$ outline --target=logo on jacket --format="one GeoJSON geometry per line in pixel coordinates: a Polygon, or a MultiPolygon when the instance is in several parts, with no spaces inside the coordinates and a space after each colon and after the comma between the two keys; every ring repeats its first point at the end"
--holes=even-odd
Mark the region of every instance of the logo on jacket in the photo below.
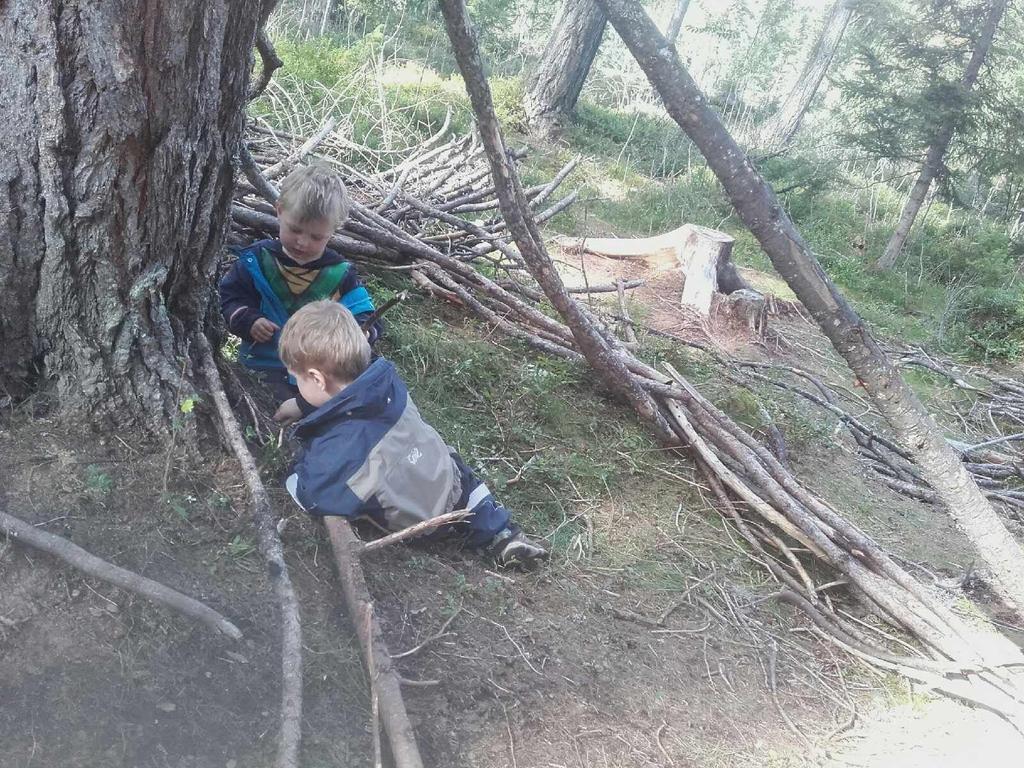
{"type": "Polygon", "coordinates": [[[415,465],[422,456],[423,455],[418,448],[414,448],[408,455],[407,459],[411,464],[415,465]]]}

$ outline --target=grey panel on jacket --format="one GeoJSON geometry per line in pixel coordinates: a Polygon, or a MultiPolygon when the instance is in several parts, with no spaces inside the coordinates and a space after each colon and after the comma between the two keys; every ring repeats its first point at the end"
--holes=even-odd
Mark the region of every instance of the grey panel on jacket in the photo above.
{"type": "Polygon", "coordinates": [[[373,448],[364,464],[348,481],[348,488],[364,503],[374,496],[381,506],[389,528],[398,530],[435,517],[452,510],[461,493],[461,484],[448,448],[438,433],[424,422],[410,398],[403,413],[395,424],[373,448]]]}

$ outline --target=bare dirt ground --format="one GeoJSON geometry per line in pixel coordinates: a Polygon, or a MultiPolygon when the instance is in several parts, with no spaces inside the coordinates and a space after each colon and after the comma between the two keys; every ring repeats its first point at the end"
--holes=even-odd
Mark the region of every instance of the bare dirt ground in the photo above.
{"type": "MultiPolygon", "coordinates": [[[[404,677],[420,683],[404,690],[424,756],[431,766],[594,766],[778,766],[801,765],[929,766],[1010,765],[998,756],[1024,744],[996,718],[907,688],[904,682],[866,669],[811,637],[800,617],[769,599],[775,588],[734,542],[688,468],[680,464],[643,476],[623,492],[566,499],[567,514],[582,531],[538,574],[499,572],[477,555],[442,545],[396,547],[369,557],[365,566],[391,651],[412,649],[458,611],[447,634],[398,664],[404,677]]],[[[0,415],[0,506],[106,558],[204,600],[236,622],[246,635],[239,644],[221,640],[185,620],[88,578],[10,540],[0,543],[0,765],[165,768],[271,766],[277,729],[279,664],[275,609],[261,569],[236,468],[212,443],[190,457],[175,450],[167,490],[162,489],[169,445],[139,443],[130,435],[100,435],[50,419],[47,403],[37,397],[0,415]]],[[[295,515],[284,532],[285,548],[302,605],[305,667],[304,767],[369,764],[368,691],[358,649],[341,604],[325,538],[315,523],[295,515]]],[[[796,452],[797,473],[922,574],[955,579],[972,561],[966,544],[941,513],[878,488],[837,433],[796,452]]],[[[591,283],[643,275],[655,277],[633,297],[633,314],[668,332],[687,331],[670,308],[678,279],[668,268],[616,261],[585,263],[591,283]]],[[[811,361],[829,358],[807,326],[791,320],[781,327],[788,344],[771,349],[731,335],[718,341],[732,350],[811,361]]],[[[285,494],[271,485],[282,516],[295,513],[285,494]]],[[[281,456],[263,455],[268,478],[274,478],[281,456]]],[[[536,532],[556,539],[558,529],[536,532]]]]}
{"type": "MultiPolygon", "coordinates": [[[[412,648],[458,610],[449,634],[400,664],[404,677],[429,683],[407,689],[408,702],[425,757],[430,765],[753,765],[792,753],[792,737],[764,689],[767,625],[784,634],[784,621],[755,605],[745,562],[719,564],[722,532],[663,488],[632,500],[578,500],[589,513],[597,543],[587,563],[563,560],[536,574],[497,573],[474,553],[413,547],[381,552],[366,564],[391,649],[412,648]],[[646,560],[651,569],[677,564],[659,589],[641,577],[646,560]],[[728,607],[748,613],[750,636],[739,637],[728,607]],[[654,623],[671,606],[676,606],[662,627],[654,623]]],[[[202,599],[237,622],[247,637],[237,645],[7,540],[0,547],[0,701],[0,748],[5,766],[270,766],[276,730],[278,663],[275,617],[231,465],[182,467],[164,498],[160,492],[164,455],[156,448],[72,433],[43,417],[18,412],[3,419],[4,507],[109,559],[202,599]]],[[[312,523],[296,517],[285,532],[290,565],[302,599],[305,654],[304,766],[365,763],[369,751],[367,687],[354,640],[343,615],[324,539],[312,523]]],[[[833,662],[796,638],[775,656],[780,703],[796,721],[829,719],[830,705],[800,683],[790,645],[818,675],[833,662]]]]}

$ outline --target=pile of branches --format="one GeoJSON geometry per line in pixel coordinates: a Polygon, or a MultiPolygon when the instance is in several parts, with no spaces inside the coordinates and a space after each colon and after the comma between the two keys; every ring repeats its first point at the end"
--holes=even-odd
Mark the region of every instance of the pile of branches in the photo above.
{"type": "MultiPolygon", "coordinates": [[[[1010,518],[1020,520],[1024,517],[1024,453],[1020,447],[1024,434],[1024,385],[985,369],[965,366],[933,356],[920,349],[904,348],[889,351],[902,366],[921,368],[943,379],[964,396],[962,405],[953,398],[945,398],[941,405],[946,419],[959,425],[964,434],[972,436],[970,441],[949,439],[950,444],[962,456],[965,467],[988,498],[1010,518]]],[[[796,367],[762,362],[725,360],[719,357],[720,362],[743,374],[731,378],[741,386],[763,384],[793,393],[835,417],[845,426],[856,445],[858,453],[877,474],[884,485],[901,494],[931,504],[937,503],[936,494],[927,484],[908,453],[869,420],[870,404],[850,388],[833,385],[812,372],[796,367]]]]}
{"type": "MultiPolygon", "coordinates": [[[[402,264],[423,256],[408,238],[442,251],[454,260],[466,263],[487,263],[511,277],[524,266],[515,251],[507,247],[509,238],[505,222],[498,213],[495,192],[477,135],[450,136],[450,112],[438,132],[394,159],[394,165],[367,173],[343,160],[361,148],[350,140],[338,142],[336,120],[329,118],[308,139],[258,123],[252,126],[241,160],[249,182],[239,184],[232,209],[232,229],[228,242],[241,246],[261,237],[276,236],[278,224],[274,208],[268,201],[276,194],[265,183],[282,177],[311,154],[335,167],[344,179],[355,204],[351,220],[332,244],[354,260],[366,264],[402,264]]],[[[525,190],[537,221],[543,223],[572,205],[579,193],[573,192],[551,202],[551,198],[578,163],[573,158],[548,182],[525,190]]],[[[511,160],[518,161],[526,157],[526,150],[511,151],[511,160]]]]}

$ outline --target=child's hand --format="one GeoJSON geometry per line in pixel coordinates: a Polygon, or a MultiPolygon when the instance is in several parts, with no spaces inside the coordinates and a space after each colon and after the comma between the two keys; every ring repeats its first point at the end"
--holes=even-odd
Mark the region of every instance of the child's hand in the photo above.
{"type": "Polygon", "coordinates": [[[302,418],[302,413],[297,403],[296,398],[290,398],[281,404],[273,416],[274,421],[284,426],[286,426],[302,418]]]}
{"type": "Polygon", "coordinates": [[[274,334],[279,330],[279,326],[266,318],[261,317],[254,322],[250,330],[250,334],[255,341],[261,343],[269,341],[273,338],[274,334]]]}

